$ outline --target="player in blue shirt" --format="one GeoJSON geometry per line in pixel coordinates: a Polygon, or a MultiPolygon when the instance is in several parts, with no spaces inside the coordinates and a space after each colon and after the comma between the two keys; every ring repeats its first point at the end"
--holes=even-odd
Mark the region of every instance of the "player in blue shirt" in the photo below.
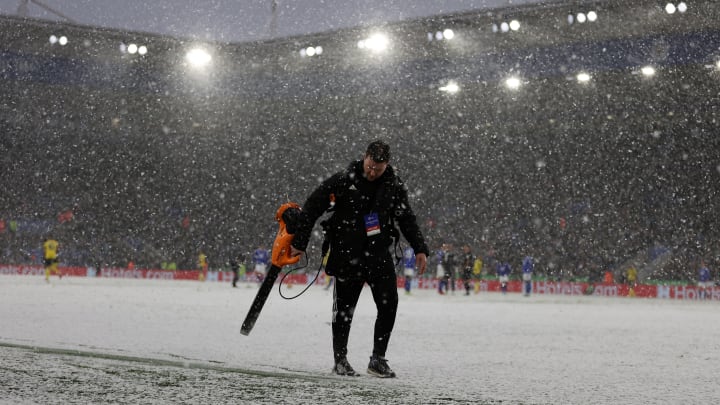
{"type": "Polygon", "coordinates": [[[410,295],[412,280],[415,275],[416,258],[414,251],[409,245],[404,251],[403,257],[404,269],[404,279],[405,277],[404,286],[407,295],[410,295]]]}
{"type": "Polygon", "coordinates": [[[523,259],[522,266],[522,273],[524,288],[524,295],[529,296],[531,292],[532,286],[532,276],[534,269],[534,265],[532,256],[527,256],[523,259]]]}
{"type": "Polygon", "coordinates": [[[511,272],[511,268],[509,263],[505,262],[503,263],[499,263],[497,269],[497,273],[501,286],[501,292],[506,295],[508,288],[509,276],[511,272]]]}
{"type": "Polygon", "coordinates": [[[449,290],[451,279],[450,274],[453,270],[452,256],[450,252],[450,245],[444,243],[439,251],[436,252],[436,260],[437,264],[436,277],[438,280],[438,293],[443,295],[449,290]]]}
{"type": "Polygon", "coordinates": [[[253,273],[254,272],[258,282],[262,282],[265,276],[270,259],[270,255],[267,249],[263,248],[265,247],[261,245],[253,252],[252,258],[254,265],[253,273]]]}
{"type": "Polygon", "coordinates": [[[707,292],[708,288],[712,287],[711,277],[709,268],[706,265],[704,261],[701,261],[701,266],[699,270],[698,276],[698,280],[699,294],[700,299],[704,299],[708,298],[707,292]]]}

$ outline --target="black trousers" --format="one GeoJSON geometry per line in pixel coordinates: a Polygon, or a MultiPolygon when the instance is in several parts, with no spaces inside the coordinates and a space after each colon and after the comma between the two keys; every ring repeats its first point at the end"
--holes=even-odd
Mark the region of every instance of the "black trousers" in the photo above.
{"type": "Polygon", "coordinates": [[[371,276],[366,279],[346,279],[336,278],[333,295],[333,310],[332,327],[334,356],[336,360],[347,356],[347,346],[354,312],[365,283],[370,287],[377,310],[377,315],[374,328],[374,336],[373,355],[381,356],[385,355],[396,318],[398,301],[397,283],[395,273],[375,277],[371,276]]]}

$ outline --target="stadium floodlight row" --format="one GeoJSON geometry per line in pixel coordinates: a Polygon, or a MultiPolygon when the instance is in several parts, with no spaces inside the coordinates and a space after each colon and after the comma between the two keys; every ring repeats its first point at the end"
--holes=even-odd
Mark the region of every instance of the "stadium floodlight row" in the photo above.
{"type": "Polygon", "coordinates": [[[615,1],[560,2],[433,17],[371,27],[361,27],[298,37],[248,43],[213,43],[68,24],[6,17],[0,19],[1,63],[8,67],[1,73],[4,79],[23,78],[48,82],[58,80],[91,86],[131,88],[149,91],[201,91],[227,95],[239,93],[242,97],[283,97],[287,92],[300,95],[321,90],[326,95],[338,95],[380,88],[434,88],[449,94],[456,94],[465,86],[491,81],[506,89],[517,90],[529,81],[546,77],[569,76],[581,84],[587,84],[599,73],[618,69],[647,79],[671,66],[691,63],[720,68],[720,56],[712,44],[720,38],[720,5],[713,1],[670,3],[652,0],[628,3],[615,1]],[[285,86],[280,90],[271,82],[283,76],[285,86]],[[495,35],[494,31],[509,31],[514,35],[495,35]],[[63,74],[57,78],[58,66],[62,67],[63,74]]]}
{"type": "MultiPolygon", "coordinates": [[[[206,48],[216,48],[218,56],[227,51],[226,58],[232,59],[232,54],[242,53],[243,58],[255,61],[290,61],[308,56],[323,56],[312,60],[327,59],[334,62],[351,59],[347,63],[356,64],[368,54],[357,50],[392,51],[393,61],[415,59],[422,55],[451,57],[520,47],[557,45],[580,40],[600,40],[633,36],[639,33],[666,33],[717,28],[717,6],[715,1],[703,1],[670,3],[654,0],[631,1],[555,2],[432,17],[376,26],[360,27],[303,36],[240,44],[214,43],[203,42],[206,48]],[[514,35],[493,35],[497,33],[514,33],[514,35]]],[[[90,54],[103,57],[115,54],[120,57],[130,54],[145,55],[151,49],[158,52],[156,58],[167,61],[167,51],[180,51],[184,56],[197,42],[183,38],[169,38],[146,33],[132,33],[101,28],[9,17],[3,17],[3,25],[31,27],[34,35],[15,38],[6,29],[2,34],[2,46],[8,49],[27,49],[60,55],[90,54]],[[63,50],[44,48],[48,44],[69,45],[63,50]],[[168,49],[167,42],[175,45],[168,49]]]]}

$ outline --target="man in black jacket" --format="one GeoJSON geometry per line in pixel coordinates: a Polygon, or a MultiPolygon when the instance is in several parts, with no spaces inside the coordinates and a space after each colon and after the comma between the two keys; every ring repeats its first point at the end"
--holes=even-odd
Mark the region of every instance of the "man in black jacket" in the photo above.
{"type": "Polygon", "coordinates": [[[357,374],[347,361],[347,346],[353,314],[364,284],[369,284],[378,311],[374,331],[374,346],[367,372],[378,377],[396,377],[384,358],[395,320],[398,302],[397,284],[391,247],[399,238],[396,224],[416,253],[416,262],[419,275],[425,271],[428,249],[408,201],[408,190],[389,164],[391,148],[383,141],[374,141],[368,147],[362,160],[351,163],[347,170],[336,174],[326,180],[312,193],[303,206],[300,224],[292,243],[293,255],[299,255],[306,249],[313,226],[320,216],[327,212],[332,212],[332,216],[323,223],[325,238],[324,246],[329,246],[329,254],[325,270],[330,275],[335,277],[332,326],[334,359],[333,373],[352,376],[357,374]]]}

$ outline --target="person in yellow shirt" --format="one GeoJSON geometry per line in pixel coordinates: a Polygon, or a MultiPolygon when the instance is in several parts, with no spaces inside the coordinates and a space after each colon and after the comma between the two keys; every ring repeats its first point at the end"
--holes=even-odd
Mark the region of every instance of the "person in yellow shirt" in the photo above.
{"type": "Polygon", "coordinates": [[[200,282],[205,280],[207,276],[208,266],[207,256],[201,251],[198,258],[198,263],[200,268],[201,274],[200,272],[199,278],[200,282]]]}
{"type": "Polygon", "coordinates": [[[58,271],[58,257],[59,245],[57,241],[51,238],[46,238],[43,243],[44,260],[45,272],[45,278],[46,282],[49,282],[49,278],[52,273],[58,274],[59,277],[62,278],[62,274],[58,271]]]}
{"type": "Polygon", "coordinates": [[[482,278],[483,262],[481,255],[478,255],[475,260],[473,264],[473,278],[475,278],[474,291],[476,294],[480,292],[482,278]]]}
{"type": "Polygon", "coordinates": [[[629,290],[628,295],[631,297],[635,297],[635,288],[637,285],[637,272],[636,267],[632,266],[628,268],[627,273],[627,282],[629,286],[629,290]]]}

